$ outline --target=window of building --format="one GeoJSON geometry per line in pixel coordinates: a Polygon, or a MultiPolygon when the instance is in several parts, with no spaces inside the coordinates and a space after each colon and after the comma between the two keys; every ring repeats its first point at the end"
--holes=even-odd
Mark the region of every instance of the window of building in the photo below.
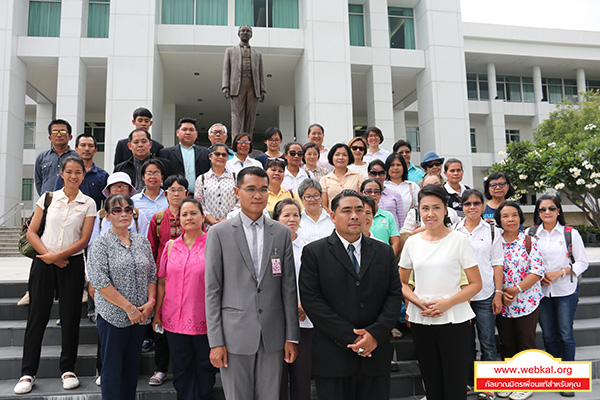
{"type": "Polygon", "coordinates": [[[95,138],[97,142],[99,152],[103,152],[105,144],[105,122],[85,122],[84,132],[87,134],[92,134],[95,138]]]}
{"type": "Polygon", "coordinates": [[[388,7],[388,18],[390,37],[390,48],[411,49],[415,49],[415,39],[414,16],[413,9],[396,7],[388,7]]]}
{"type": "Polygon", "coordinates": [[[28,36],[45,37],[60,37],[61,0],[29,0],[29,6],[28,29],[28,36]]]}
{"type": "Polygon", "coordinates": [[[508,144],[511,142],[520,142],[520,132],[519,130],[511,129],[506,129],[505,132],[506,144],[508,144]]]}
{"type": "Polygon", "coordinates": [[[293,28],[297,30],[299,17],[298,12],[298,0],[235,0],[235,25],[238,26],[246,24],[251,26],[258,27],[293,28]]]}
{"type": "Polygon", "coordinates": [[[471,152],[473,153],[477,153],[476,138],[476,129],[474,128],[470,128],[470,134],[471,152]]]}
{"type": "Polygon", "coordinates": [[[24,149],[35,149],[35,122],[25,122],[24,127],[24,149]]]}
{"type": "Polygon", "coordinates": [[[523,101],[532,103],[535,101],[534,90],[533,82],[533,78],[529,77],[522,77],[523,101]]]}
{"type": "Polygon", "coordinates": [[[573,102],[577,102],[577,85],[575,79],[549,78],[542,78],[542,95],[543,93],[542,101],[547,101],[553,104],[560,103],[566,98],[573,102]]]}
{"type": "Polygon", "coordinates": [[[488,100],[489,96],[487,76],[486,74],[477,74],[467,73],[467,78],[468,100],[488,100]]]}
{"type": "Polygon", "coordinates": [[[228,0],[162,0],[161,23],[164,24],[187,25],[219,25],[223,26],[227,25],[227,14],[228,0]]]}
{"type": "Polygon", "coordinates": [[[412,151],[416,152],[420,152],[421,151],[420,146],[420,136],[419,127],[406,127],[406,139],[411,143],[412,147],[412,151]]]}
{"type": "Polygon", "coordinates": [[[477,74],[469,74],[468,72],[467,77],[467,81],[468,99],[471,100],[477,100],[479,99],[478,95],[477,78],[477,74]]]}
{"type": "Polygon", "coordinates": [[[600,80],[588,80],[586,86],[588,91],[593,90],[600,90],[600,80]]]}
{"type": "Polygon", "coordinates": [[[577,84],[575,79],[564,79],[563,81],[564,93],[564,97],[568,98],[571,102],[576,102],[577,100],[577,84]]]}
{"type": "Polygon", "coordinates": [[[109,38],[108,37],[110,6],[110,0],[89,0],[88,11],[88,26],[87,37],[90,38],[109,38]]]}
{"type": "Polygon", "coordinates": [[[32,200],[33,188],[33,179],[31,178],[23,178],[22,181],[22,201],[30,201],[32,200]]]}
{"type": "Polygon", "coordinates": [[[496,78],[497,93],[498,99],[511,102],[534,102],[533,85],[533,79],[530,77],[506,76],[498,75],[496,78]]]}
{"type": "Polygon", "coordinates": [[[364,17],[364,10],[363,5],[355,4],[349,4],[349,19],[350,41],[350,46],[365,46],[365,40],[364,17]]]}

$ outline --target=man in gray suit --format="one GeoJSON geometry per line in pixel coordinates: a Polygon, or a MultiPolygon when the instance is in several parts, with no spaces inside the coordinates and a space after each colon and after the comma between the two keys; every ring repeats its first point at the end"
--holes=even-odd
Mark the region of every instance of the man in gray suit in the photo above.
{"type": "Polygon", "coordinates": [[[290,230],[282,224],[264,217],[263,212],[268,200],[268,176],[261,167],[248,167],[241,170],[237,176],[236,195],[240,201],[241,211],[236,217],[213,226],[208,233],[205,254],[206,313],[211,364],[220,369],[225,397],[238,400],[253,399],[278,399],[281,373],[283,362],[293,363],[297,354],[296,345],[300,338],[294,262],[290,230]]]}
{"type": "Polygon", "coordinates": [[[266,92],[261,53],[250,47],[249,41],[252,36],[252,28],[246,24],[239,27],[238,34],[240,41],[239,45],[226,49],[223,66],[222,81],[222,91],[225,97],[231,100],[231,124],[232,138],[242,132],[253,134],[258,101],[263,101],[266,92]]]}

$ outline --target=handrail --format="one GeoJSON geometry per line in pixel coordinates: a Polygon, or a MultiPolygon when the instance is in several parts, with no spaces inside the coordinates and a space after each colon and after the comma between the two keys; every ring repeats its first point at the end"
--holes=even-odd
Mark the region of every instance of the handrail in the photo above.
{"type": "Polygon", "coordinates": [[[14,226],[20,226],[22,222],[23,218],[23,214],[25,206],[25,203],[17,203],[1,216],[0,217],[0,222],[0,226],[4,226],[10,221],[11,217],[14,217],[14,226]]]}

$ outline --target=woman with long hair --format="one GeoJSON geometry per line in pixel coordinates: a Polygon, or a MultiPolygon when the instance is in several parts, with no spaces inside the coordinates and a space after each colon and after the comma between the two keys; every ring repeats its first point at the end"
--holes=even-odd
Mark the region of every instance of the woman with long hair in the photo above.
{"type": "Polygon", "coordinates": [[[350,189],[359,192],[360,184],[362,181],[362,174],[351,170],[347,167],[354,162],[354,157],[349,147],[345,144],[341,143],[336,143],[331,149],[328,154],[329,163],[334,167],[333,171],[321,179],[320,183],[323,189],[322,204],[323,208],[329,212],[331,200],[345,189],[350,189]]]}

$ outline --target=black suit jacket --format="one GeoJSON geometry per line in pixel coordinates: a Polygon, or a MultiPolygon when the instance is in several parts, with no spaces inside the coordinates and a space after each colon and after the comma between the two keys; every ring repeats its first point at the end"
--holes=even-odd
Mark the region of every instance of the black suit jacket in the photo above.
{"type": "MultiPolygon", "coordinates": [[[[172,147],[164,148],[159,152],[159,156],[170,161],[171,165],[171,173],[181,175],[185,177],[185,169],[180,144],[172,147]]],[[[195,171],[196,177],[206,172],[210,169],[209,153],[207,149],[201,146],[196,145],[194,146],[195,154],[195,171]]]]}
{"type": "Polygon", "coordinates": [[[389,374],[391,355],[390,333],[400,313],[402,301],[401,286],[394,254],[391,246],[379,241],[362,236],[361,246],[360,277],[356,273],[353,265],[340,239],[334,231],[330,236],[311,243],[304,247],[300,271],[299,284],[302,306],[314,325],[312,362],[314,375],[329,377],[345,377],[358,373],[373,376],[389,374]],[[361,357],[346,346],[353,343],[357,337],[353,329],[365,328],[378,341],[378,346],[372,353],[372,358],[361,357]]]}
{"type": "MultiPolygon", "coordinates": [[[[130,141],[126,138],[118,141],[115,149],[114,162],[115,167],[120,164],[126,161],[133,156],[133,155],[127,144],[130,141]]],[[[159,152],[164,146],[159,142],[153,139],[150,140],[152,141],[151,154],[156,156],[159,152]]]]}
{"type": "MultiPolygon", "coordinates": [[[[133,161],[133,156],[127,160],[119,164],[115,167],[113,172],[125,172],[130,176],[133,186],[137,188],[136,176],[135,165],[133,161]]],[[[165,171],[163,182],[168,176],[172,174],[172,170],[170,161],[164,158],[160,157],[156,157],[151,154],[145,161],[154,158],[160,160],[163,164],[165,171]]]]}

